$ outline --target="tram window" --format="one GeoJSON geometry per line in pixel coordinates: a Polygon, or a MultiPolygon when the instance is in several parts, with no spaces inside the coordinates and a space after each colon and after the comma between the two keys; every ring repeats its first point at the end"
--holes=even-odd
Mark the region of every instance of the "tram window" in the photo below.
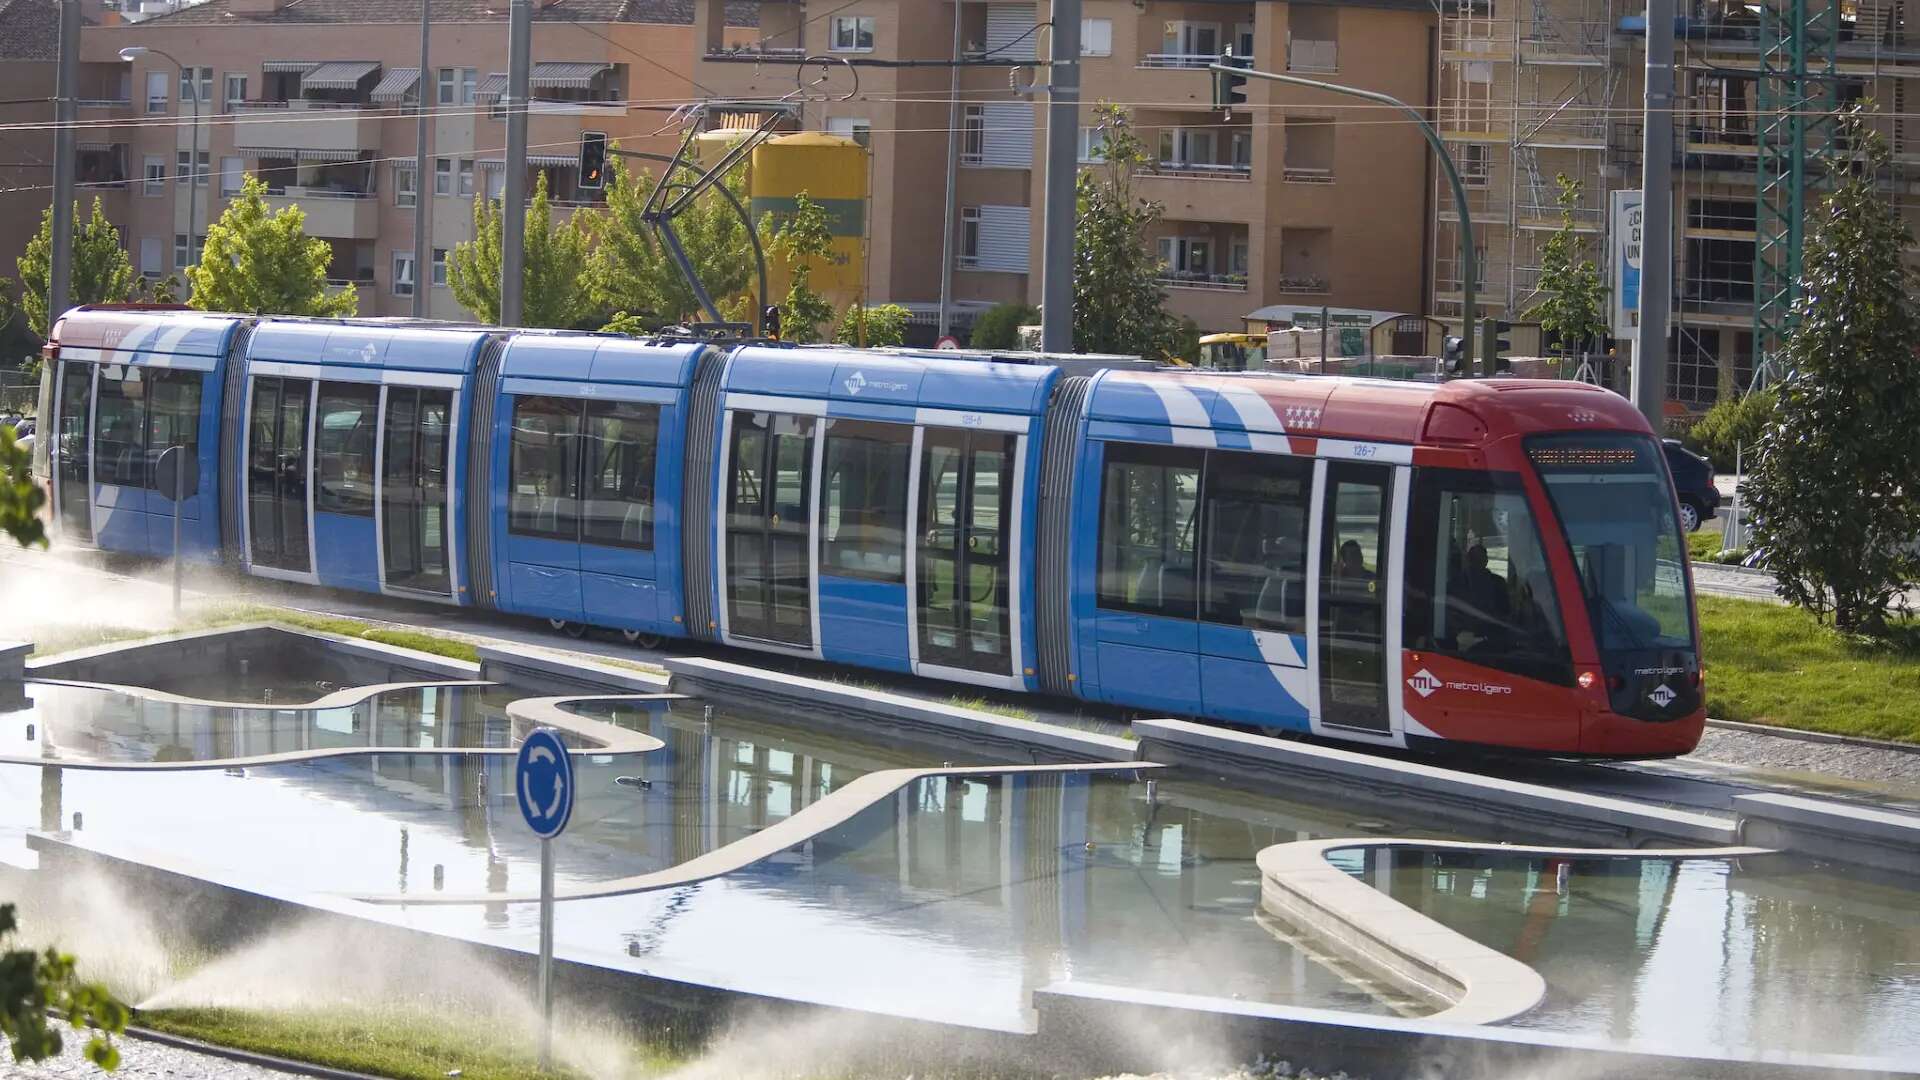
{"type": "Polygon", "coordinates": [[[839,420],[828,422],[824,452],[824,484],[822,490],[822,573],[892,582],[904,582],[906,505],[911,458],[912,429],[906,425],[839,420]]]}
{"type": "Polygon", "coordinates": [[[327,382],[320,385],[315,450],[318,485],[314,494],[316,511],[370,517],[374,502],[374,453],[379,392],[377,386],[327,382]]]}
{"type": "MultiPolygon", "coordinates": [[[[147,461],[156,461],[161,453],[173,446],[182,446],[186,462],[197,464],[199,435],[202,374],[194,371],[149,371],[145,374],[148,384],[147,434],[147,461]]],[[[184,494],[191,496],[198,492],[198,468],[187,469],[184,494]]],[[[148,483],[158,483],[158,477],[150,474],[148,483]]]]}
{"type": "Polygon", "coordinates": [[[1409,520],[1404,636],[1408,648],[1444,653],[1476,664],[1561,685],[1572,685],[1572,669],[1550,569],[1521,479],[1515,474],[1418,469],[1409,520]]]}
{"type": "Polygon", "coordinates": [[[586,406],[587,464],[581,510],[584,541],[602,545],[650,549],[653,542],[654,488],[659,417],[659,406],[621,402],[591,402],[586,406]]]}
{"type": "Polygon", "coordinates": [[[519,397],[514,402],[510,470],[510,530],[519,535],[542,536],[572,541],[578,539],[578,459],[582,414],[580,401],[546,397],[519,397]]]}
{"type": "Polygon", "coordinates": [[[1247,453],[1213,452],[1207,459],[1203,514],[1206,555],[1203,618],[1209,622],[1304,634],[1307,537],[1313,465],[1311,459],[1247,453]]]}
{"type": "Polygon", "coordinates": [[[149,373],[131,365],[101,365],[95,407],[95,479],[98,484],[145,487],[147,474],[146,429],[146,378],[149,373]]]}
{"type": "Polygon", "coordinates": [[[1098,597],[1101,607],[1188,619],[1196,616],[1195,555],[1202,453],[1197,450],[1109,442],[1105,450],[1098,597]]]}

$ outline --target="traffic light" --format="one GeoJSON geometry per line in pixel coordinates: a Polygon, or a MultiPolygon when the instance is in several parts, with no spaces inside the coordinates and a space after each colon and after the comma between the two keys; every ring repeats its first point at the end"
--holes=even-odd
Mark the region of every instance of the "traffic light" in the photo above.
{"type": "Polygon", "coordinates": [[[1444,365],[1446,372],[1451,375],[1462,376],[1470,374],[1464,350],[1464,337],[1449,334],[1443,339],[1444,365]]]}
{"type": "Polygon", "coordinates": [[[761,332],[765,338],[777,341],[781,339],[781,308],[776,305],[766,305],[762,311],[762,323],[761,332]]]}
{"type": "Polygon", "coordinates": [[[1504,320],[1486,319],[1483,324],[1482,352],[1484,360],[1483,373],[1488,375],[1511,372],[1511,364],[1504,354],[1513,347],[1509,338],[1499,336],[1513,330],[1513,323],[1504,320]]]}
{"type": "Polygon", "coordinates": [[[604,187],[607,150],[607,135],[599,132],[583,132],[580,145],[579,160],[578,187],[587,190],[598,190],[604,187]]]}
{"type": "MultiPolygon", "coordinates": [[[[1233,107],[1246,104],[1246,77],[1215,70],[1212,74],[1212,102],[1215,107],[1230,111],[1233,107]]],[[[1230,46],[1220,55],[1218,63],[1223,66],[1246,68],[1251,67],[1251,58],[1235,57],[1230,46]]]]}

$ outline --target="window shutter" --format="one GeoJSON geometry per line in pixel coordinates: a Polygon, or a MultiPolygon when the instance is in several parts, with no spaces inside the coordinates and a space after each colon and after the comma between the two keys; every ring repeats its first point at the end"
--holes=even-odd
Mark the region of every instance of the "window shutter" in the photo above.
{"type": "Polygon", "coordinates": [[[1026,102],[990,102],[983,106],[982,165],[1025,169],[1031,168],[1034,150],[1034,125],[1033,106],[1026,102]]]}
{"type": "Polygon", "coordinates": [[[978,269],[1026,273],[1029,265],[1031,210],[1023,206],[980,206],[976,265],[978,269]]]}
{"type": "Polygon", "coordinates": [[[1036,33],[1032,32],[1036,25],[1036,10],[1034,4],[988,4],[985,50],[996,59],[1023,60],[1036,60],[1036,33]]]}

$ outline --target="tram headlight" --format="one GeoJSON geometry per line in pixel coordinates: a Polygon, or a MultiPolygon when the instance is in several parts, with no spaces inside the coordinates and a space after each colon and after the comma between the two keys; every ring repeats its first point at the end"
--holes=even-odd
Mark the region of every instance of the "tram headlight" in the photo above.
{"type": "Polygon", "coordinates": [[[1594,688],[1599,680],[1597,673],[1590,671],[1583,671],[1578,675],[1577,682],[1581,689],[1586,690],[1590,690],[1594,688]]]}

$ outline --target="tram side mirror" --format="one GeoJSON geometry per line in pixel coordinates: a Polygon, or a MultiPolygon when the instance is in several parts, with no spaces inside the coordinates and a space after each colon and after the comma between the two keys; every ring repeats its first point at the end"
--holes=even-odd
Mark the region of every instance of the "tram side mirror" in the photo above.
{"type": "Polygon", "coordinates": [[[198,475],[197,453],[188,448],[176,446],[163,451],[155,464],[152,485],[154,491],[171,502],[178,493],[188,498],[197,493],[198,475]]]}

